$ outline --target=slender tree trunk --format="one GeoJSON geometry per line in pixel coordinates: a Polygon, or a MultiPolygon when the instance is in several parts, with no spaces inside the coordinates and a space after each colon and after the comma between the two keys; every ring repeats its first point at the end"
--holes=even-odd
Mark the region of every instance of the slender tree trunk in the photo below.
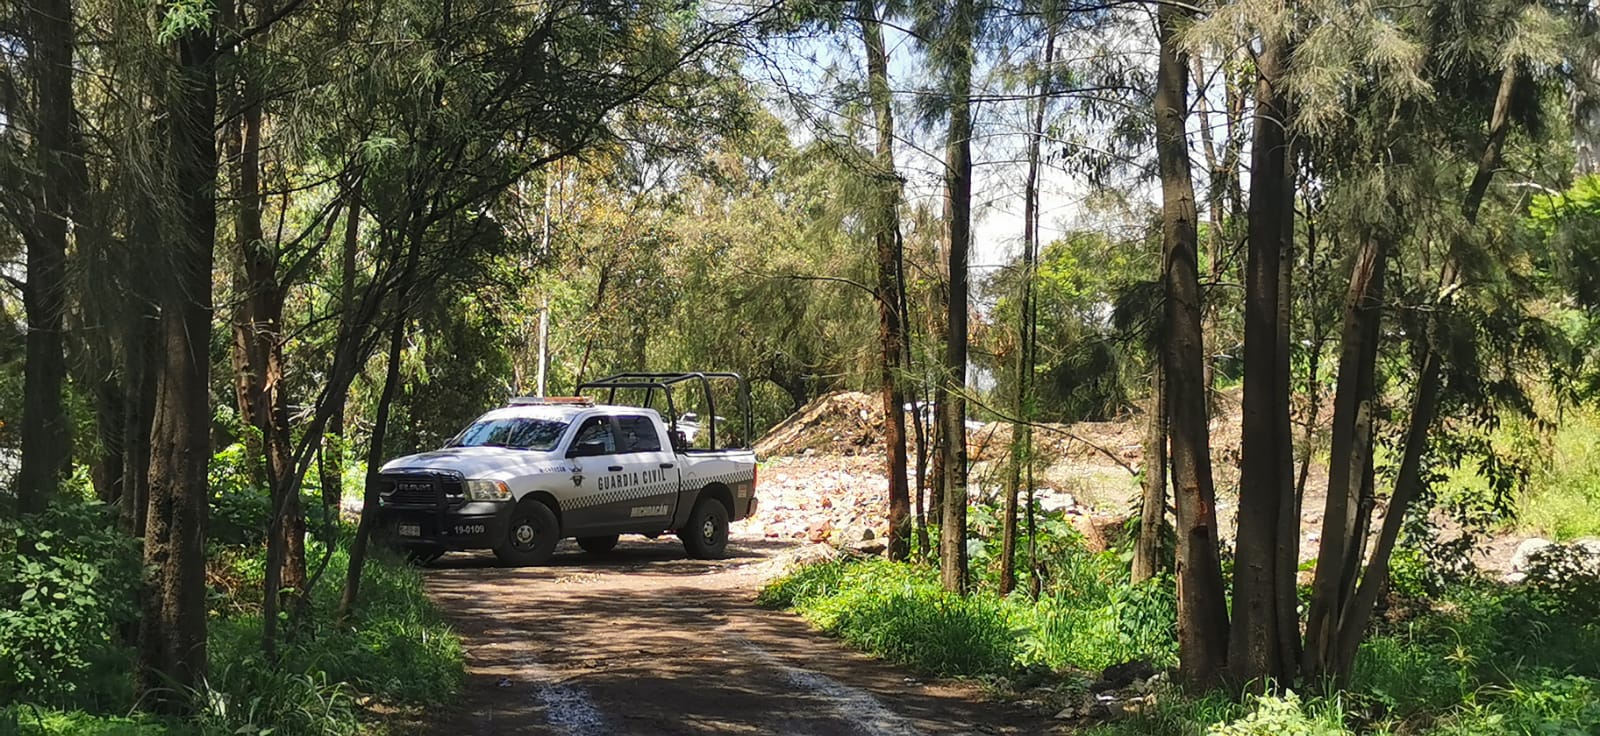
{"type": "Polygon", "coordinates": [[[400,362],[405,342],[410,290],[415,279],[426,230],[426,199],[420,191],[420,184],[414,182],[409,221],[407,225],[405,261],[395,294],[386,377],[369,443],[364,498],[356,535],[351,545],[345,583],[335,618],[340,624],[349,623],[359,596],[361,577],[379,509],[377,478],[383,462],[384,447],[392,402],[400,386],[400,362]]]}
{"type": "Polygon", "coordinates": [[[1298,620],[1279,620],[1280,554],[1284,516],[1293,510],[1293,485],[1289,476],[1288,393],[1287,317],[1282,299],[1283,258],[1293,234],[1294,191],[1283,97],[1279,88],[1288,51],[1287,38],[1275,33],[1265,38],[1257,61],[1258,75],[1253,133],[1245,307],[1245,371],[1238,522],[1229,659],[1233,684],[1261,691],[1272,681],[1284,685],[1294,673],[1284,667],[1290,656],[1282,650],[1282,630],[1298,627],[1298,620]]]}
{"type": "Polygon", "coordinates": [[[1204,362],[1197,255],[1197,211],[1191,179],[1185,129],[1187,86],[1186,64],[1176,36],[1189,11],[1167,3],[1158,8],[1159,57],[1155,101],[1156,148],[1163,190],[1163,267],[1166,298],[1166,375],[1169,383],[1168,406],[1178,544],[1177,579],[1180,674],[1187,688],[1197,691],[1212,688],[1226,668],[1228,621],[1219,557],[1203,366],[1204,362]]]}
{"type": "MultiPolygon", "coordinates": [[[[158,306],[148,288],[137,279],[130,278],[127,283],[127,313],[118,326],[122,334],[122,371],[127,399],[124,405],[122,433],[125,448],[121,515],[124,528],[138,538],[145,534],[149,502],[149,480],[152,444],[151,435],[157,400],[157,380],[161,358],[161,318],[158,306]]],[[[153,207],[142,195],[134,199],[146,205],[133,214],[130,228],[127,263],[149,258],[156,251],[157,229],[153,207]]]]}
{"type": "MultiPolygon", "coordinates": [[[[1209,90],[1203,56],[1195,53],[1190,58],[1193,81],[1197,94],[1194,106],[1198,119],[1202,150],[1209,175],[1207,191],[1208,222],[1207,237],[1207,258],[1212,288],[1221,283],[1227,240],[1224,230],[1224,192],[1231,175],[1219,156],[1212,127],[1212,109],[1208,98],[1209,90]]],[[[1218,350],[1218,300],[1208,300],[1202,321],[1205,343],[1204,382],[1209,395],[1215,392],[1215,361],[1218,350]]],[[[1224,86],[1228,84],[1229,78],[1225,73],[1222,77],[1224,86]]]]}
{"type": "Polygon", "coordinates": [[[348,624],[358,598],[362,572],[376,521],[379,504],[377,480],[384,456],[384,442],[387,432],[391,407],[400,383],[400,359],[403,352],[406,320],[403,314],[396,314],[391,331],[384,385],[378,403],[367,455],[367,470],[363,507],[358,524],[356,538],[351,548],[345,583],[335,619],[342,624],[348,624]]]}
{"type": "MultiPolygon", "coordinates": [[[[359,246],[360,218],[359,184],[353,184],[350,191],[341,259],[340,318],[341,334],[354,334],[355,276],[359,246]]],[[[345,403],[341,397],[331,411],[324,440],[325,455],[319,469],[324,506],[336,515],[342,502],[343,490],[345,403]]]]}
{"type": "MultiPolygon", "coordinates": [[[[1444,320],[1438,315],[1448,312],[1458,286],[1460,246],[1456,243],[1441,268],[1439,302],[1422,338],[1426,341],[1400,463],[1385,518],[1357,588],[1339,614],[1336,643],[1328,673],[1335,684],[1346,684],[1379,596],[1388,581],[1388,565],[1406,516],[1423,491],[1422,466],[1443,386],[1443,359],[1434,347],[1444,320]]],[[[1520,76],[1515,63],[1503,70],[1483,150],[1473,179],[1463,197],[1462,214],[1469,225],[1475,225],[1487,190],[1500,164],[1504,142],[1509,130],[1509,114],[1520,76]]]]}
{"type": "Polygon", "coordinates": [[[172,151],[178,223],[164,268],[152,272],[165,276],[161,329],[162,358],[151,444],[148,515],[144,551],[149,577],[141,622],[137,684],[147,703],[160,710],[183,710],[185,689],[199,686],[206,675],[206,628],[205,545],[209,490],[206,473],[210,456],[209,348],[212,316],[211,283],[216,216],[214,199],[218,164],[214,134],[217,97],[216,50],[210,26],[202,24],[176,39],[178,82],[172,91],[172,151]]]}
{"type": "Polygon", "coordinates": [[[1163,362],[1158,354],[1151,366],[1151,393],[1147,415],[1147,426],[1144,447],[1144,471],[1139,535],[1136,541],[1131,568],[1131,580],[1136,583],[1151,579],[1164,565],[1161,556],[1161,539],[1166,528],[1168,443],[1167,422],[1167,390],[1163,362]]]}
{"type": "Polygon", "coordinates": [[[1575,155],[1573,176],[1579,177],[1600,173],[1600,7],[1592,2],[1580,23],[1580,31],[1574,36],[1582,40],[1575,45],[1572,60],[1574,83],[1571,99],[1575,155]]]}
{"type": "Polygon", "coordinates": [[[1309,679],[1320,680],[1334,670],[1333,654],[1339,613],[1354,590],[1365,540],[1360,519],[1364,480],[1373,468],[1375,378],[1388,243],[1388,238],[1375,234],[1366,239],[1357,254],[1345,300],[1345,312],[1333,410],[1328,491],[1306,634],[1306,673],[1309,679]]]}
{"type": "Polygon", "coordinates": [[[971,210],[972,176],[971,153],[972,117],[970,97],[974,48],[975,6],[973,0],[956,0],[952,34],[959,44],[958,57],[951,79],[952,99],[948,132],[946,196],[949,284],[947,315],[949,334],[943,369],[947,400],[940,404],[945,408],[942,447],[945,486],[941,546],[941,579],[946,590],[964,594],[969,586],[966,541],[968,492],[967,488],[966,407],[966,376],[968,345],[968,254],[971,238],[971,210]]]}
{"type": "MultiPolygon", "coordinates": [[[[1034,367],[1032,342],[1034,338],[1033,281],[1039,243],[1039,174],[1048,89],[1056,41],[1056,31],[1053,21],[1047,32],[1042,58],[1039,82],[1033,99],[1032,122],[1027,152],[1028,168],[1025,182],[1022,269],[1019,289],[1018,336],[1016,392],[1013,397],[1013,413],[1019,420],[1013,423],[1009,473],[1002,519],[1002,549],[999,586],[1001,594],[1008,594],[1015,588],[1015,574],[1018,500],[1025,469],[1032,461],[1032,433],[1030,405],[1031,381],[1034,367]]],[[[1029,487],[1030,506],[1032,497],[1031,481],[1029,487]]]]}
{"type": "Polygon", "coordinates": [[[900,184],[893,157],[893,116],[888,79],[888,62],[875,0],[859,0],[858,5],[859,20],[865,48],[871,100],[876,120],[873,179],[876,191],[874,230],[877,260],[876,302],[878,306],[881,355],[880,386],[885,415],[885,440],[887,448],[888,504],[888,552],[891,559],[906,560],[910,552],[911,520],[907,465],[903,378],[905,371],[900,359],[904,353],[905,321],[898,307],[904,301],[899,295],[901,256],[897,234],[900,184]]]}
{"type": "Polygon", "coordinates": [[[35,0],[25,6],[31,34],[27,57],[37,88],[38,107],[34,132],[39,180],[32,237],[27,238],[26,281],[23,295],[27,326],[21,441],[22,459],[16,486],[19,512],[41,512],[71,469],[71,430],[64,403],[65,355],[65,324],[67,247],[74,200],[81,200],[77,178],[77,121],[72,89],[74,35],[72,6],[70,0],[35,0]]]}

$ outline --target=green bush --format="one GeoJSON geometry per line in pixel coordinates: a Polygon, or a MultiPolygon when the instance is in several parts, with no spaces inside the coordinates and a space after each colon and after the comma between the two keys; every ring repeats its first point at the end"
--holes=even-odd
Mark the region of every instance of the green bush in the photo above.
{"type": "Polygon", "coordinates": [[[1138,659],[1147,659],[1159,666],[1176,664],[1176,600],[1171,580],[1157,578],[1138,585],[1103,582],[1099,585],[1060,592],[1042,599],[1032,610],[1033,629],[1027,648],[1030,659],[1057,668],[1066,666],[1094,670],[1138,659]]]}
{"type": "Polygon", "coordinates": [[[1013,669],[1020,653],[1018,633],[1008,607],[994,596],[978,595],[963,597],[944,592],[931,569],[879,560],[862,561],[844,559],[808,565],[768,586],[757,599],[766,606],[791,606],[824,631],[834,634],[854,646],[930,674],[975,676],[1006,674],[1013,669]]]}
{"type": "Polygon", "coordinates": [[[0,736],[199,736],[204,733],[194,726],[152,716],[123,717],[98,715],[82,712],[61,712],[28,705],[11,705],[0,709],[0,736]]]}
{"type": "Polygon", "coordinates": [[[141,570],[136,542],[118,529],[114,509],[64,496],[46,512],[16,520],[0,520],[0,703],[24,699],[40,704],[101,708],[127,701],[131,652],[123,642],[124,628],[137,619],[136,592],[141,570]]]}
{"type": "MultiPolygon", "coordinates": [[[[278,666],[271,667],[262,659],[260,641],[262,624],[258,607],[218,609],[212,620],[210,636],[211,682],[198,696],[205,705],[199,720],[208,730],[255,733],[266,727],[278,736],[355,733],[358,725],[356,699],[366,695],[390,704],[433,705],[447,702],[458,692],[464,678],[463,652],[460,642],[424,593],[420,572],[391,555],[379,553],[369,558],[363,573],[362,597],[354,627],[339,627],[331,622],[347,567],[350,532],[346,529],[333,549],[326,570],[311,592],[311,613],[298,628],[282,630],[278,666]]],[[[230,558],[229,569],[249,581],[250,590],[259,586],[260,550],[247,550],[230,558]]],[[[314,566],[329,550],[313,539],[306,550],[314,566]]]]}
{"type": "Polygon", "coordinates": [[[1304,704],[1292,690],[1281,696],[1258,696],[1254,698],[1253,710],[1242,718],[1225,723],[1212,725],[1207,731],[1207,736],[1343,736],[1349,733],[1342,723],[1342,712],[1337,701],[1318,701],[1304,704]]]}
{"type": "Polygon", "coordinates": [[[1548,677],[1489,691],[1483,699],[1470,699],[1454,712],[1441,719],[1432,733],[1447,736],[1589,736],[1600,732],[1600,681],[1571,675],[1562,677],[1548,677]]]}

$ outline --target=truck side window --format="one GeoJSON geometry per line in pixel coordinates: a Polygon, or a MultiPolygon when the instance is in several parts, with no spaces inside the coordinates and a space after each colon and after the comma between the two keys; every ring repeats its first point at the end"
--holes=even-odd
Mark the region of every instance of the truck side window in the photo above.
{"type": "Polygon", "coordinates": [[[610,425],[609,417],[592,417],[583,423],[572,441],[572,453],[579,456],[586,456],[612,454],[616,452],[615,438],[610,425]]]}
{"type": "Polygon", "coordinates": [[[657,452],[661,450],[660,438],[654,422],[645,416],[621,416],[617,418],[622,437],[622,452],[657,452]]]}

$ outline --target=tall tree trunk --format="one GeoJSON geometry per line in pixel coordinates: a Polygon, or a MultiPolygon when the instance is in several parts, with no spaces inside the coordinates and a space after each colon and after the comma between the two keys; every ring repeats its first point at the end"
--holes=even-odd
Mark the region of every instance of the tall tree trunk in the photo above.
{"type": "Polygon", "coordinates": [[[260,187],[262,119],[259,87],[246,75],[242,88],[238,166],[235,195],[238,205],[235,229],[239,261],[235,281],[242,298],[233,325],[237,396],[241,414],[260,435],[270,506],[263,612],[263,649],[269,660],[274,658],[279,606],[297,609],[306,594],[305,525],[295,478],[292,441],[288,424],[288,397],[285,391],[281,334],[283,293],[277,278],[278,261],[277,246],[266,241],[261,224],[263,201],[260,187]]]}
{"type": "MultiPolygon", "coordinates": [[[[1439,299],[1423,336],[1423,356],[1400,462],[1384,521],[1359,583],[1339,615],[1336,643],[1328,672],[1336,684],[1347,683],[1359,645],[1363,639],[1379,595],[1388,580],[1388,565],[1406,516],[1423,491],[1422,467],[1445,378],[1442,357],[1435,348],[1443,320],[1439,315],[1449,311],[1458,283],[1461,244],[1453,243],[1441,270],[1439,299]]],[[[1496,170],[1500,167],[1504,142],[1509,130],[1509,114],[1520,76],[1515,62],[1503,69],[1485,143],[1472,181],[1463,197],[1461,212],[1469,225],[1476,225],[1480,208],[1496,170]]]]}
{"type": "Polygon", "coordinates": [[[403,309],[398,309],[391,331],[384,384],[376,409],[373,429],[367,454],[367,469],[363,505],[354,542],[351,547],[345,582],[335,619],[342,624],[348,623],[358,600],[362,572],[377,519],[377,511],[380,502],[377,481],[384,456],[384,444],[389,422],[390,409],[400,384],[400,363],[404,345],[406,319],[403,315],[403,309]]]}
{"type": "Polygon", "coordinates": [[[72,64],[74,45],[73,11],[70,0],[34,0],[26,6],[30,37],[28,60],[36,86],[37,112],[34,131],[39,183],[32,237],[27,238],[26,281],[23,296],[27,325],[21,441],[22,459],[16,486],[19,511],[26,513],[43,510],[71,468],[71,428],[64,406],[66,272],[67,250],[74,200],[81,200],[77,178],[77,120],[72,89],[72,64]]]}
{"type": "MultiPolygon", "coordinates": [[[[1031,380],[1034,368],[1034,274],[1039,246],[1039,178],[1044,122],[1056,40],[1056,28],[1052,20],[1048,27],[1036,91],[1034,95],[1031,126],[1027,152],[1028,167],[1025,181],[1022,268],[1019,290],[1018,333],[1019,338],[1016,367],[1016,388],[1013,398],[1014,417],[1008,478],[1002,518],[1002,549],[999,586],[1001,594],[1009,594],[1015,585],[1018,492],[1026,474],[1023,469],[1032,462],[1032,433],[1030,405],[1031,380]]],[[[1029,481],[1030,505],[1032,489],[1029,481]]]]}
{"type": "Polygon", "coordinates": [[[1136,583],[1151,579],[1164,565],[1161,556],[1161,539],[1166,528],[1168,444],[1167,419],[1167,389],[1163,362],[1159,353],[1151,366],[1151,393],[1147,413],[1147,424],[1144,445],[1144,471],[1139,532],[1136,542],[1131,567],[1131,580],[1136,583]]]}
{"type": "Polygon", "coordinates": [[[1251,183],[1245,300],[1245,374],[1242,427],[1241,468],[1229,659],[1233,684],[1263,690],[1269,681],[1284,684],[1293,673],[1284,667],[1290,655],[1282,650],[1284,628],[1298,628],[1298,620],[1281,621],[1278,600],[1282,517],[1293,510],[1293,488],[1286,459],[1291,450],[1288,432],[1288,357],[1281,284],[1283,258],[1293,234],[1294,193],[1284,100],[1280,86],[1288,50],[1286,36],[1275,32],[1266,37],[1257,60],[1258,75],[1250,175],[1251,183]]]}
{"type": "Polygon", "coordinates": [[[1580,31],[1575,37],[1582,40],[1575,45],[1572,61],[1574,73],[1574,87],[1571,99],[1575,154],[1574,175],[1579,177],[1600,173],[1600,4],[1591,2],[1580,23],[1580,31]]]}
{"type": "Polygon", "coordinates": [[[1389,237],[1373,234],[1365,240],[1353,264],[1347,292],[1333,411],[1328,490],[1306,633],[1307,660],[1305,666],[1308,679],[1320,680],[1333,671],[1338,618],[1353,590],[1361,566],[1365,540],[1365,525],[1358,522],[1364,512],[1362,505],[1364,479],[1370,475],[1373,465],[1375,378],[1389,237]]]}
{"type": "Polygon", "coordinates": [[[948,245],[949,291],[947,305],[948,340],[943,369],[946,394],[941,452],[944,468],[944,503],[941,533],[941,579],[946,590],[964,594],[968,586],[968,564],[966,542],[968,492],[967,488],[966,407],[966,376],[968,345],[968,254],[971,238],[971,206],[972,184],[971,143],[972,128],[971,81],[974,56],[975,4],[973,0],[956,0],[951,33],[959,45],[950,84],[952,95],[947,146],[946,203],[948,245]]]}
{"type": "MultiPolygon", "coordinates": [[[[350,190],[341,260],[340,316],[341,334],[354,334],[355,280],[359,242],[361,205],[359,198],[359,183],[353,183],[350,190]]],[[[324,506],[336,515],[342,501],[343,489],[345,406],[342,396],[331,411],[324,440],[325,454],[319,464],[320,480],[324,506]]]]}
{"type": "MultiPolygon", "coordinates": [[[[361,577],[377,517],[379,505],[377,478],[382,465],[391,404],[400,387],[400,361],[405,342],[410,290],[415,279],[426,230],[427,214],[427,199],[420,190],[420,184],[414,182],[405,239],[406,251],[405,261],[395,292],[387,368],[367,455],[367,471],[362,508],[355,538],[351,545],[345,583],[336,614],[336,621],[348,624],[359,596],[361,577]]],[[[436,88],[435,98],[436,104],[439,96],[436,88]]]]}
{"type": "Polygon", "coordinates": [[[859,0],[858,15],[865,48],[871,100],[876,120],[873,180],[876,197],[873,226],[877,260],[876,299],[879,313],[880,361],[880,389],[885,415],[885,440],[888,453],[886,471],[888,478],[888,553],[892,560],[907,560],[910,552],[911,517],[907,467],[907,450],[904,406],[906,395],[903,380],[905,369],[901,362],[905,339],[905,320],[900,311],[901,298],[899,291],[902,256],[897,235],[900,184],[893,157],[893,115],[888,78],[888,62],[875,0],[859,0]]]}
{"type": "MultiPolygon", "coordinates": [[[[126,396],[122,426],[124,460],[121,515],[124,528],[137,537],[144,536],[148,511],[152,427],[156,411],[157,383],[161,361],[161,315],[152,290],[136,278],[129,278],[125,285],[127,304],[126,314],[118,325],[122,344],[122,370],[126,396]]],[[[150,258],[157,252],[158,227],[153,203],[140,194],[134,200],[142,204],[131,217],[128,250],[123,266],[150,258]]],[[[136,274],[131,268],[124,268],[126,274],[136,274]]]]}
{"type": "Polygon", "coordinates": [[[178,82],[171,93],[173,181],[179,222],[161,274],[168,280],[162,292],[161,343],[163,351],[151,443],[148,515],[144,549],[145,565],[150,571],[141,626],[137,684],[147,703],[161,710],[182,710],[185,690],[201,685],[206,673],[206,630],[205,541],[209,491],[206,474],[210,455],[209,348],[212,315],[211,283],[216,216],[214,199],[218,164],[214,134],[217,97],[216,46],[208,24],[186,31],[176,42],[178,82]]]}
{"type": "Polygon", "coordinates": [[[1185,133],[1187,109],[1187,81],[1185,57],[1177,40],[1180,25],[1188,20],[1189,10],[1165,3],[1157,11],[1159,55],[1155,100],[1156,147],[1163,192],[1163,267],[1166,298],[1166,374],[1170,390],[1167,399],[1178,538],[1177,581],[1180,673],[1185,685],[1193,691],[1214,687],[1225,668],[1228,648],[1228,619],[1219,557],[1204,378],[1204,364],[1197,254],[1197,213],[1185,133]]]}

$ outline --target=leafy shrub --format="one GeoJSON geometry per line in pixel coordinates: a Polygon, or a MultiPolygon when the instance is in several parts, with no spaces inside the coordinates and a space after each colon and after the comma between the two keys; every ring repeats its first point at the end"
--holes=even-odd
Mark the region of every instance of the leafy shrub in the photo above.
{"type": "MultiPolygon", "coordinates": [[[[268,491],[258,483],[251,464],[252,460],[245,444],[236,442],[214,453],[209,464],[208,479],[211,490],[209,528],[209,537],[213,542],[226,545],[244,545],[257,546],[264,543],[272,512],[268,491]]],[[[242,431],[257,432],[254,428],[245,427],[242,431]]]]}
{"type": "Polygon", "coordinates": [[[61,712],[28,705],[12,705],[0,709],[0,735],[9,736],[198,736],[201,732],[192,726],[152,716],[124,717],[99,715],[81,712],[61,712]]]}
{"type": "Polygon", "coordinates": [[[1298,695],[1291,691],[1281,696],[1255,696],[1253,710],[1243,718],[1211,726],[1207,731],[1208,736],[1343,736],[1349,733],[1343,726],[1341,712],[1337,702],[1302,703],[1298,695]]]}
{"type": "Polygon", "coordinates": [[[63,497],[46,512],[16,520],[0,520],[0,702],[26,698],[32,702],[96,707],[125,701],[129,684],[126,677],[131,654],[122,640],[122,630],[138,616],[135,595],[141,572],[137,543],[118,529],[113,508],[63,497]]]}
{"type": "Polygon", "coordinates": [[[1094,670],[1138,659],[1149,659],[1160,667],[1176,663],[1176,599],[1171,580],[1157,578],[1138,585],[1104,583],[1090,594],[1080,589],[1076,595],[1064,592],[1042,599],[1033,610],[1034,629],[1028,647],[1030,659],[1056,667],[1069,666],[1094,670]]]}
{"type": "Polygon", "coordinates": [[[978,594],[966,597],[945,593],[930,569],[878,560],[863,561],[844,559],[808,565],[767,587],[758,599],[766,606],[791,606],[824,631],[837,635],[852,645],[925,672],[942,675],[996,675],[1012,671],[1019,654],[1018,637],[1009,608],[996,597],[978,594]]]}
{"type": "MultiPolygon", "coordinates": [[[[458,637],[451,631],[424,592],[420,572],[391,555],[380,552],[369,558],[363,570],[362,598],[354,627],[340,627],[331,622],[348,564],[349,530],[344,530],[311,594],[312,614],[280,644],[278,671],[305,678],[279,687],[285,702],[262,701],[251,706],[257,711],[282,714],[292,722],[306,712],[326,710],[358,693],[390,702],[434,705],[451,699],[464,680],[463,651],[458,637]],[[349,689],[337,694],[329,683],[341,683],[349,689]]],[[[233,714],[260,693],[254,682],[267,676],[259,659],[261,623],[258,592],[253,607],[229,607],[213,618],[210,640],[214,690],[229,696],[233,714]]],[[[234,557],[228,568],[250,577],[258,576],[262,558],[259,549],[234,557]]],[[[308,541],[307,554],[314,567],[329,550],[322,542],[308,541]]],[[[258,578],[249,589],[259,588],[258,578]]]]}
{"type": "Polygon", "coordinates": [[[1527,585],[1544,612],[1556,617],[1594,620],[1600,617],[1600,554],[1585,545],[1552,545],[1532,556],[1527,573],[1527,585]]]}
{"type": "Polygon", "coordinates": [[[1482,701],[1470,700],[1455,712],[1442,719],[1433,732],[1442,736],[1498,736],[1514,734],[1522,736],[1585,736],[1600,732],[1600,681],[1577,676],[1542,678],[1533,682],[1513,685],[1493,693],[1482,701]]]}

